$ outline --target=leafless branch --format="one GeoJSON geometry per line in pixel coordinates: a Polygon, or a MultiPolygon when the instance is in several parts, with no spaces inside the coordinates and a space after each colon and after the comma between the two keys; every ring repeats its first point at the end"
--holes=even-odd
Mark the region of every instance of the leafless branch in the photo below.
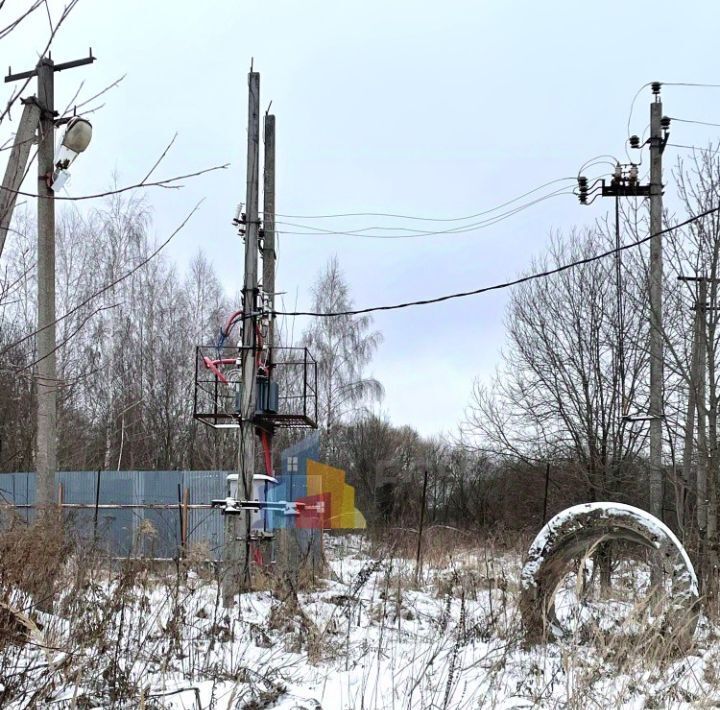
{"type": "MultiPolygon", "coordinates": [[[[45,56],[59,30],[62,26],[80,0],[70,0],[63,10],[44,48],[40,53],[40,56],[45,56]]],[[[12,94],[0,116],[0,125],[9,114],[12,107],[25,90],[33,77],[27,77],[21,84],[12,94]]],[[[2,30],[0,30],[0,40],[8,34],[19,25],[22,21],[43,4],[43,0],[38,0],[29,9],[26,13],[2,30]]]]}
{"type": "Polygon", "coordinates": [[[156,169],[166,156],[174,143],[178,135],[176,131],[173,137],[160,156],[148,172],[141,182],[141,184],[145,184],[152,175],[156,169]]]}
{"type": "Polygon", "coordinates": [[[119,194],[132,190],[151,187],[160,187],[166,189],[181,189],[184,185],[175,184],[182,180],[196,177],[219,170],[227,169],[230,164],[226,163],[190,173],[181,175],[161,180],[150,182],[140,182],[113,190],[88,195],[74,196],[63,196],[55,195],[52,197],[48,197],[33,193],[22,191],[12,191],[16,194],[32,198],[62,200],[70,202],[97,199],[119,194]]]}
{"type": "Polygon", "coordinates": [[[22,338],[10,344],[4,348],[0,355],[6,354],[10,349],[25,342],[36,335],[43,330],[64,320],[72,315],[115,286],[128,278],[140,270],[159,254],[186,225],[192,217],[197,212],[204,199],[198,202],[189,212],[181,223],[152,253],[142,260],[134,267],[118,278],[104,286],[92,294],[61,316],[57,318],[51,323],[26,335],[22,338]]]}

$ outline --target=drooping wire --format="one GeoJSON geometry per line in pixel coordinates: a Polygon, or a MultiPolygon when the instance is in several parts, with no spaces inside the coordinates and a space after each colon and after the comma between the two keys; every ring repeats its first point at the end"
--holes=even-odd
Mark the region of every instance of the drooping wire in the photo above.
{"type": "Polygon", "coordinates": [[[717,154],[720,150],[720,146],[713,148],[706,148],[698,146],[679,144],[672,143],[668,143],[665,145],[677,148],[703,152],[713,154],[717,154]]]}
{"type": "Polygon", "coordinates": [[[360,315],[374,312],[396,310],[417,306],[433,304],[478,295],[492,291],[502,290],[528,282],[544,278],[605,258],[646,243],[655,237],[670,233],[710,215],[720,211],[720,207],[716,207],[693,216],[677,224],[646,236],[633,242],[610,249],[595,255],[578,260],[550,269],[489,286],[462,292],[454,293],[432,298],[418,300],[403,303],[336,312],[292,311],[272,311],[274,316],[302,316],[327,318],[360,315]]]}
{"type": "MultiPolygon", "coordinates": [[[[631,102],[629,112],[626,129],[627,134],[628,138],[631,134],[631,130],[630,127],[635,103],[643,90],[648,87],[652,85],[653,82],[647,82],[640,87],[635,94],[631,102]]],[[[625,148],[627,156],[630,160],[630,156],[627,153],[627,143],[625,148]]]]}
{"type": "Polygon", "coordinates": [[[562,182],[570,182],[575,181],[577,177],[564,177],[551,180],[543,184],[494,207],[467,216],[438,218],[408,215],[396,213],[374,212],[354,212],[327,214],[304,215],[275,213],[277,217],[282,217],[288,219],[328,219],[354,217],[383,217],[416,221],[441,222],[459,222],[478,218],[499,210],[541,190],[548,186],[562,182]]]}
{"type": "Polygon", "coordinates": [[[577,177],[581,176],[583,170],[598,164],[607,164],[614,167],[619,162],[615,156],[610,154],[600,154],[589,159],[582,164],[578,170],[577,177]]]}
{"type": "Polygon", "coordinates": [[[441,230],[433,230],[425,231],[399,227],[387,227],[383,229],[399,231],[412,231],[412,234],[365,234],[366,231],[379,229],[383,227],[368,227],[355,230],[345,231],[326,229],[309,225],[278,221],[276,224],[303,229],[307,231],[296,231],[283,229],[282,233],[286,235],[309,236],[325,235],[348,236],[375,239],[403,239],[468,233],[480,230],[498,223],[534,205],[556,196],[574,193],[564,187],[555,191],[480,222],[441,230]]]}
{"type": "Polygon", "coordinates": [[[661,85],[666,86],[679,86],[683,87],[704,88],[720,88],[720,84],[710,83],[703,83],[681,82],[661,82],[661,85]]]}
{"type": "MultiPolygon", "coordinates": [[[[720,84],[701,83],[681,82],[658,82],[663,86],[677,86],[701,88],[720,88],[720,84]]],[[[646,88],[652,85],[655,82],[649,82],[642,85],[635,94],[631,102],[627,124],[627,132],[630,136],[630,127],[635,103],[641,92],[646,88]]]]}
{"type": "Polygon", "coordinates": [[[696,120],[686,119],[675,117],[670,117],[672,121],[685,123],[692,124],[701,125],[713,127],[720,127],[720,123],[716,123],[704,121],[696,120]]]}

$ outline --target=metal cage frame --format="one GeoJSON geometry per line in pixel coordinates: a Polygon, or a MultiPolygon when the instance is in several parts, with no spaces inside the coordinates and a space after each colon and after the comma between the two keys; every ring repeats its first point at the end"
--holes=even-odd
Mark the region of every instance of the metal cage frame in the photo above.
{"type": "MultiPolygon", "coordinates": [[[[318,410],[317,383],[317,362],[306,347],[278,347],[270,349],[268,380],[276,382],[284,376],[296,386],[301,377],[300,386],[279,394],[279,411],[257,410],[251,419],[252,423],[265,429],[282,428],[317,428],[318,410]],[[294,371],[298,377],[292,377],[294,371]]],[[[243,420],[232,404],[237,394],[231,383],[222,382],[216,373],[204,366],[204,358],[208,357],[212,360],[236,360],[239,366],[244,350],[254,354],[254,349],[232,346],[201,345],[196,347],[193,418],[215,429],[230,429],[239,428],[243,420]]],[[[255,386],[258,387],[260,378],[256,378],[255,386]]]]}

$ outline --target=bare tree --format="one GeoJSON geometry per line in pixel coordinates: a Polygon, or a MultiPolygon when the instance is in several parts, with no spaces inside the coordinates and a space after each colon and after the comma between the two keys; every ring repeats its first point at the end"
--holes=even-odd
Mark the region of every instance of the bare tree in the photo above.
{"type": "MultiPolygon", "coordinates": [[[[642,450],[644,431],[625,420],[629,402],[640,403],[645,395],[644,380],[647,359],[645,348],[628,346],[641,341],[646,327],[642,312],[626,308],[622,315],[624,348],[622,369],[619,362],[618,327],[620,313],[613,283],[614,264],[600,259],[547,278],[522,284],[511,296],[506,322],[509,340],[501,368],[489,388],[476,383],[465,427],[479,448],[494,454],[512,457],[525,462],[564,461],[575,467],[579,482],[591,500],[621,497],[629,469],[642,450]]],[[[548,255],[532,268],[544,269],[587,257],[607,248],[610,237],[604,232],[573,231],[566,237],[554,236],[548,255]]]]}
{"type": "MultiPolygon", "coordinates": [[[[318,363],[318,391],[320,424],[325,434],[326,452],[332,455],[336,453],[333,438],[337,425],[362,411],[365,404],[380,400],[383,394],[383,388],[379,381],[365,374],[376,349],[383,339],[381,333],[371,330],[372,320],[371,316],[360,316],[341,315],[335,317],[315,318],[304,333],[303,344],[311,350],[318,363]]],[[[329,261],[313,287],[313,311],[327,313],[340,313],[353,309],[349,287],[343,276],[337,257],[333,257],[329,261]]]]}

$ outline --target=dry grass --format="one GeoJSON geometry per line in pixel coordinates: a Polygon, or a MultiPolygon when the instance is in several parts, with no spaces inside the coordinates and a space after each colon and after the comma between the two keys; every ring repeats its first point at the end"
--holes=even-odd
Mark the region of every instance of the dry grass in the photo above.
{"type": "MultiPolygon", "coordinates": [[[[113,563],[95,546],[65,533],[59,523],[28,526],[17,520],[7,525],[0,537],[0,707],[47,707],[63,687],[74,689],[75,697],[52,707],[169,707],[169,702],[148,678],[167,679],[192,692],[199,677],[233,689],[218,707],[247,708],[274,707],[296,673],[364,673],[360,691],[365,707],[383,707],[382,676],[391,667],[411,668],[411,675],[397,680],[395,707],[440,708],[490,707],[510,697],[544,707],[606,707],[643,698],[646,707],[668,707],[680,702],[712,707],[720,684],[720,657],[716,619],[706,620],[692,647],[682,657],[662,633],[635,634],[590,624],[553,643],[526,646],[517,608],[518,581],[524,541],[429,527],[424,537],[422,572],[416,573],[416,539],[401,530],[374,540],[355,537],[331,541],[335,569],[343,555],[354,561],[351,574],[320,582],[307,591],[288,581],[267,577],[263,583],[273,591],[250,595],[231,611],[222,607],[219,591],[220,571],[202,546],[186,551],[186,558],[162,569],[147,560],[133,559],[113,563]],[[246,611],[259,595],[268,602],[266,616],[254,617],[246,611]],[[42,609],[54,598],[52,616],[42,609]]],[[[633,589],[617,587],[624,602],[632,599],[633,589]]]]}

